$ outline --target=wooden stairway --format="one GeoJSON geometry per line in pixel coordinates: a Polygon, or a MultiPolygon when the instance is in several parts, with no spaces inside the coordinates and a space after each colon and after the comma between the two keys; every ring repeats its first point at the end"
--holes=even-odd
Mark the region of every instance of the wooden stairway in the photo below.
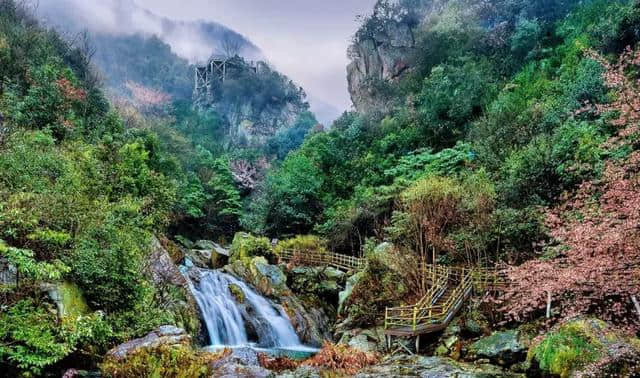
{"type": "Polygon", "coordinates": [[[504,274],[496,270],[476,268],[455,268],[430,266],[427,273],[432,277],[431,282],[432,286],[424,297],[414,305],[387,308],[385,312],[385,335],[388,339],[388,346],[391,347],[391,340],[392,336],[416,337],[416,352],[419,348],[420,335],[440,331],[446,328],[463,306],[466,300],[473,294],[474,290],[478,292],[488,290],[501,291],[505,286],[507,281],[504,274]]]}

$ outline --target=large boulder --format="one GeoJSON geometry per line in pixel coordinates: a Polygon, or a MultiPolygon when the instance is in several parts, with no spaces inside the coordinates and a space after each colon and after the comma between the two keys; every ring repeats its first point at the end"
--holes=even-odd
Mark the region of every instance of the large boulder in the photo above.
{"type": "Polygon", "coordinates": [[[163,346],[167,347],[186,346],[191,344],[191,337],[182,329],[169,325],[160,327],[156,330],[141,338],[132,340],[118,346],[110,350],[106,355],[106,359],[114,361],[120,361],[125,359],[129,356],[143,349],[154,349],[163,346]]]}
{"type": "Polygon", "coordinates": [[[502,365],[511,365],[525,360],[527,347],[520,341],[519,331],[515,330],[508,330],[495,332],[489,336],[480,339],[469,346],[467,350],[467,359],[488,359],[493,362],[502,365]]]}

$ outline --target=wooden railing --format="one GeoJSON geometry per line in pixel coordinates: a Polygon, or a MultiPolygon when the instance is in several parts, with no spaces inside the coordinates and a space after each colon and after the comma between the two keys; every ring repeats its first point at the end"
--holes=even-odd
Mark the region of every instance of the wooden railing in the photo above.
{"type": "Polygon", "coordinates": [[[414,305],[385,308],[385,329],[398,328],[410,329],[415,332],[422,326],[448,323],[474,289],[478,291],[487,287],[500,288],[505,284],[506,280],[497,270],[438,267],[430,269],[431,274],[435,273],[437,278],[432,282],[432,286],[425,296],[414,305]],[[454,288],[447,294],[442,303],[436,304],[439,298],[436,294],[443,295],[449,286],[454,288]]]}
{"type": "Polygon", "coordinates": [[[283,250],[278,252],[278,256],[281,261],[292,262],[297,264],[306,265],[332,266],[336,268],[348,271],[351,270],[360,270],[364,268],[366,259],[329,252],[315,251],[283,250]]]}

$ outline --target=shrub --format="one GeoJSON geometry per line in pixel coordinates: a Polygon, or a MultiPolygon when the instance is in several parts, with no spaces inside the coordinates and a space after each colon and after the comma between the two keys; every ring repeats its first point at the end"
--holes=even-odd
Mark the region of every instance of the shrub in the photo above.
{"type": "Polygon", "coordinates": [[[273,262],[275,257],[273,253],[273,248],[271,242],[265,237],[256,237],[246,233],[237,233],[234,238],[230,250],[230,264],[236,261],[240,261],[246,265],[251,258],[259,256],[265,257],[268,260],[273,262]]]}
{"type": "Polygon", "coordinates": [[[571,372],[589,363],[596,361],[600,356],[602,352],[601,347],[596,341],[590,338],[580,326],[580,322],[566,324],[555,331],[553,331],[546,335],[540,344],[531,349],[529,358],[533,357],[538,361],[541,369],[563,377],[568,377],[571,372]]]}
{"type": "Polygon", "coordinates": [[[278,242],[275,248],[276,255],[277,254],[282,251],[287,250],[293,250],[303,252],[307,251],[316,252],[327,252],[327,242],[319,237],[314,235],[298,235],[293,238],[282,240],[278,242]]]}
{"type": "Polygon", "coordinates": [[[350,375],[354,375],[360,370],[366,367],[377,363],[380,358],[377,353],[363,352],[342,344],[333,344],[325,341],[321,350],[314,356],[303,363],[304,365],[315,366],[344,373],[350,375]]]}

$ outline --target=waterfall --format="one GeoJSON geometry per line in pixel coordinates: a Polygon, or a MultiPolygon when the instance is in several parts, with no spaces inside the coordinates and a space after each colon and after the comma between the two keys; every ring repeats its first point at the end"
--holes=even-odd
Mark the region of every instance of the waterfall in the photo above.
{"type": "Polygon", "coordinates": [[[199,279],[189,282],[200,309],[209,334],[211,346],[236,346],[247,345],[255,341],[260,347],[269,348],[288,348],[301,346],[300,341],[282,307],[273,303],[260,295],[245,283],[228,274],[215,270],[198,269],[199,279]],[[240,289],[244,298],[240,304],[229,287],[233,285],[240,289]],[[250,327],[253,332],[248,332],[247,327],[250,327]]]}

